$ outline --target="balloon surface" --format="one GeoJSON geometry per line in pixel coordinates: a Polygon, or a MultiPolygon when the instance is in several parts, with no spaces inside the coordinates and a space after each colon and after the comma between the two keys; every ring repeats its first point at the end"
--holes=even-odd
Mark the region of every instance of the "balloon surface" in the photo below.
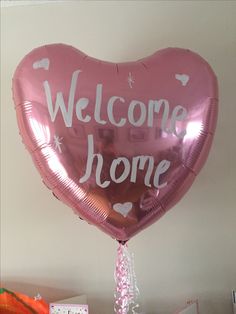
{"type": "Polygon", "coordinates": [[[46,185],[52,190],[54,195],[73,209],[76,214],[118,240],[125,241],[157,220],[180,200],[189,188],[205,162],[208,155],[216,125],[218,105],[217,79],[207,62],[198,55],[186,49],[168,48],[157,52],[151,56],[134,62],[118,63],[105,62],[92,58],[72,47],[62,44],[53,44],[37,48],[25,56],[17,68],[13,80],[13,90],[15,106],[20,133],[27,148],[46,185]]]}

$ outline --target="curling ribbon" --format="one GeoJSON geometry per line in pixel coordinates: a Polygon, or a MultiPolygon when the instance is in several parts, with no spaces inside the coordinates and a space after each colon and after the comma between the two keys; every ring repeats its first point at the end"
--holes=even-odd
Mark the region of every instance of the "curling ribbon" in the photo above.
{"type": "Polygon", "coordinates": [[[115,303],[114,307],[115,313],[120,314],[127,314],[131,308],[132,314],[138,313],[137,310],[140,307],[137,301],[139,294],[139,290],[137,286],[137,281],[134,269],[134,255],[129,253],[128,249],[127,244],[121,244],[120,242],[117,252],[117,257],[115,271],[114,275],[115,279],[116,286],[115,291],[115,303]]]}

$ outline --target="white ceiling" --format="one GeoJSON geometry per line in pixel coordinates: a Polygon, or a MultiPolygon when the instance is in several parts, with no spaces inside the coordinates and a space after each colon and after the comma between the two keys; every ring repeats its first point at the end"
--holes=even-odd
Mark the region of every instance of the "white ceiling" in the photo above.
{"type": "Polygon", "coordinates": [[[21,0],[1,0],[1,7],[10,7],[14,6],[31,5],[37,5],[51,3],[65,2],[67,0],[27,0],[29,1],[21,0]]]}

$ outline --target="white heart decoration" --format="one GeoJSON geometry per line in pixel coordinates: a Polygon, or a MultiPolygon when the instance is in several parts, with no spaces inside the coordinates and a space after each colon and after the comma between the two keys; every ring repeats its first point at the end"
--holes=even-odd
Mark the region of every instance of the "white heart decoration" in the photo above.
{"type": "Polygon", "coordinates": [[[179,80],[181,82],[182,86],[186,86],[189,80],[189,75],[183,74],[176,74],[175,76],[176,80],[179,80]]]}
{"type": "Polygon", "coordinates": [[[113,205],[113,209],[117,212],[121,214],[123,217],[127,217],[127,216],[131,210],[133,205],[131,202],[124,202],[126,203],[121,204],[123,203],[117,203],[113,205]]]}

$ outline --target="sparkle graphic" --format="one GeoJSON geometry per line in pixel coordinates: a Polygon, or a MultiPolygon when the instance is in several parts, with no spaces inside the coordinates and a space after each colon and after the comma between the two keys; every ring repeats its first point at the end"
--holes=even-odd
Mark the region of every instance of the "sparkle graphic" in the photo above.
{"type": "Polygon", "coordinates": [[[34,298],[35,301],[38,301],[42,299],[41,295],[38,293],[34,298]]]}
{"type": "Polygon", "coordinates": [[[133,82],[135,82],[133,77],[132,76],[131,72],[129,72],[128,79],[127,80],[130,88],[134,87],[131,85],[135,83],[133,82]]]}
{"type": "Polygon", "coordinates": [[[63,138],[61,137],[62,138],[58,137],[60,136],[54,135],[54,145],[55,149],[57,149],[61,154],[62,152],[61,147],[62,143],[63,142],[61,142],[63,138]]]}

